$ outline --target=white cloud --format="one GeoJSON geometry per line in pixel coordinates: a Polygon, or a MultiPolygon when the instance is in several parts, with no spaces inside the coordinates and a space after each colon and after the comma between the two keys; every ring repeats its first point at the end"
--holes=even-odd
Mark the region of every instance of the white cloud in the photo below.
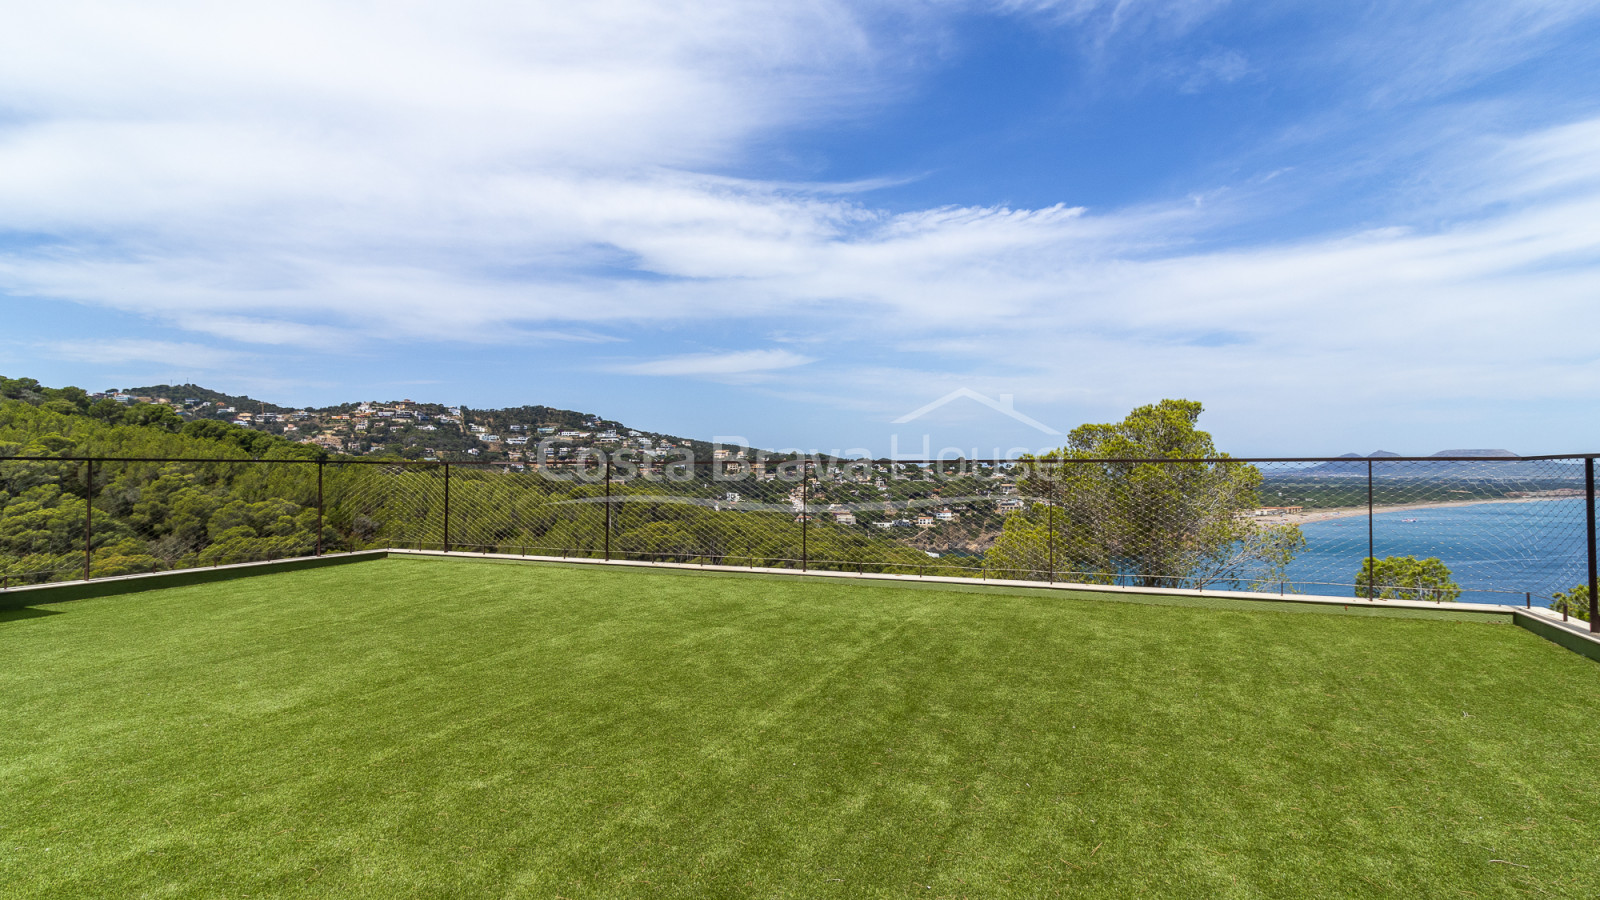
{"type": "Polygon", "coordinates": [[[609,367],[609,371],[625,374],[656,376],[700,377],[715,379],[742,379],[800,366],[813,362],[814,358],[781,349],[768,349],[721,353],[689,354],[653,360],[617,364],[609,367]]]}

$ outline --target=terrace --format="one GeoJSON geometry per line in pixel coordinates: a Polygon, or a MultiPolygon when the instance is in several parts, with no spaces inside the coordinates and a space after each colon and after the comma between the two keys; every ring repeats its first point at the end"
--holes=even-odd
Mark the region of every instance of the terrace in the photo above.
{"type": "Polygon", "coordinates": [[[825,575],[749,574],[616,562],[552,563],[383,552],[20,589],[33,605],[0,615],[3,682],[0,876],[15,896],[990,896],[1593,896],[1600,881],[1589,861],[1600,794],[1585,772],[1600,735],[1600,666],[1517,627],[1506,610],[1417,604],[1305,603],[825,575]],[[48,603],[55,595],[139,588],[142,592],[48,603]],[[231,579],[161,588],[183,578],[231,579]]]}
{"type": "Polygon", "coordinates": [[[882,472],[882,502],[845,465],[802,459],[740,465],[738,477],[698,462],[643,473],[612,457],[526,472],[490,465],[233,460],[82,460],[0,459],[6,542],[33,552],[0,560],[0,681],[2,879],[20,895],[588,896],[1511,895],[1593,896],[1600,882],[1587,863],[1600,793],[1583,774],[1600,736],[1600,645],[1571,613],[1531,607],[1531,592],[1593,579],[1592,464],[1578,460],[1391,462],[1398,474],[1348,473],[1349,461],[1140,463],[1163,489],[1186,478],[1204,490],[1110,497],[1105,477],[1034,465],[882,472]],[[1335,573],[1402,535],[1436,543],[1475,602],[1448,602],[1431,590],[1319,580],[1237,551],[1284,526],[1255,511],[1268,491],[1308,495],[1313,514],[1368,508],[1342,543],[1320,548],[1335,573]],[[1428,531],[1387,524],[1383,508],[1458,510],[1464,492],[1492,515],[1428,531]],[[931,531],[893,524],[912,508],[962,513],[931,531]],[[1191,552],[1219,527],[1227,554],[1191,552]],[[1123,547],[1108,568],[1086,568],[1111,544],[1123,547]],[[1217,502],[1242,476],[1260,486],[1217,502]],[[1027,498],[1027,510],[1002,512],[999,498],[1027,498]],[[944,552],[985,539],[978,554],[944,552]]]}

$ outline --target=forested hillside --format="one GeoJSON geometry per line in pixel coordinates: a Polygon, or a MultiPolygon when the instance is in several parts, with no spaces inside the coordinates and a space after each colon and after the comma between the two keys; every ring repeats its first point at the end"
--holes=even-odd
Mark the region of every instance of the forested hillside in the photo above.
{"type": "Polygon", "coordinates": [[[0,586],[82,577],[86,566],[93,577],[309,555],[319,547],[328,552],[382,546],[466,549],[563,555],[599,555],[609,541],[615,557],[796,566],[806,542],[812,559],[845,561],[891,571],[916,571],[928,555],[856,528],[798,521],[787,505],[793,483],[742,486],[745,505],[736,511],[725,499],[726,486],[705,480],[640,479],[610,488],[612,515],[607,515],[602,479],[514,473],[508,463],[455,467],[447,533],[442,467],[408,467],[327,455],[316,447],[218,421],[185,421],[164,405],[96,401],[77,388],[49,389],[30,379],[0,379],[0,586]],[[225,462],[83,462],[82,457],[217,459],[225,462]]]}
{"type": "Polygon", "coordinates": [[[193,565],[297,555],[314,549],[316,541],[315,497],[306,495],[303,475],[279,466],[245,463],[250,459],[315,459],[321,451],[279,437],[214,421],[184,421],[166,406],[95,401],[79,388],[46,388],[31,379],[0,379],[0,576],[5,582],[46,580],[83,573],[90,469],[84,462],[5,461],[17,457],[178,457],[240,460],[239,464],[101,463],[93,473],[94,509],[91,576],[103,576],[193,565]]]}
{"type": "Polygon", "coordinates": [[[0,457],[31,456],[82,456],[226,458],[318,458],[320,449],[263,432],[209,420],[186,421],[169,407],[157,404],[124,404],[108,399],[95,400],[77,387],[46,388],[33,379],[0,377],[0,457]]]}

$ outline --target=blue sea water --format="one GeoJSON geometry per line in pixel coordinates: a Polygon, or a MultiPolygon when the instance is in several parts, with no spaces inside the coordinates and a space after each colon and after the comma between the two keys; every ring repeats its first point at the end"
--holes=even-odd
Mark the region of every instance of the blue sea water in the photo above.
{"type": "MultiPolygon", "coordinates": [[[[1536,606],[1548,605],[1550,594],[1583,583],[1587,577],[1584,506],[1579,498],[1510,503],[1487,503],[1375,514],[1372,531],[1375,557],[1403,555],[1440,558],[1463,589],[1461,602],[1522,603],[1526,591],[1536,606]]],[[[1354,597],[1353,585],[1368,550],[1368,520],[1364,515],[1312,522],[1300,526],[1308,544],[1288,569],[1288,580],[1303,593],[1354,597]]]]}

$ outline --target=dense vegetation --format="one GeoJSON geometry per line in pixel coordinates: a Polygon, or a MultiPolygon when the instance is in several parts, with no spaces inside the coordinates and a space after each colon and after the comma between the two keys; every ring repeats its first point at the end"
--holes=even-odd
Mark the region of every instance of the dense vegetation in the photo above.
{"type": "Polygon", "coordinates": [[[91,577],[306,555],[318,549],[336,551],[378,546],[409,546],[584,555],[604,553],[608,530],[614,556],[733,564],[798,565],[802,555],[886,571],[913,572],[929,562],[928,555],[880,535],[823,522],[801,523],[787,507],[788,482],[771,482],[757,502],[735,512],[718,503],[724,486],[694,477],[613,485],[609,529],[603,479],[576,473],[561,480],[508,473],[501,467],[453,467],[449,533],[446,533],[442,469],[356,463],[274,435],[215,421],[184,421],[165,406],[93,401],[79,388],[46,389],[31,379],[0,379],[0,577],[5,584],[80,577],[87,560],[91,577]],[[101,462],[94,466],[70,457],[221,459],[229,462],[101,462]],[[323,480],[321,516],[318,507],[318,474],[323,480]]]}
{"type": "Polygon", "coordinates": [[[216,458],[238,463],[103,463],[93,471],[92,577],[303,554],[316,548],[315,488],[308,496],[304,472],[315,468],[251,463],[247,460],[318,459],[317,450],[274,436],[214,421],[184,421],[164,405],[125,405],[109,400],[92,401],[80,388],[44,388],[31,379],[0,379],[0,574],[7,582],[45,580],[83,572],[91,473],[87,462],[5,462],[6,457],[216,458]]]}

